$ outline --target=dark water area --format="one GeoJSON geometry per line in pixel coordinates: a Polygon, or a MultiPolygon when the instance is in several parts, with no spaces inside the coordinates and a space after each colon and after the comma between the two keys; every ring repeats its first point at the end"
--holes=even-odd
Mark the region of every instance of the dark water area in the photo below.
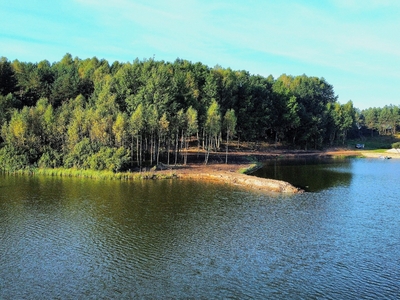
{"type": "Polygon", "coordinates": [[[347,159],[343,160],[268,162],[259,175],[274,173],[277,177],[308,188],[311,192],[297,195],[287,195],[251,193],[228,185],[172,180],[134,182],[102,181],[72,178],[13,176],[0,175],[0,299],[210,299],[398,299],[400,294],[400,160],[347,159]]]}
{"type": "Polygon", "coordinates": [[[251,175],[260,177],[277,179],[287,181],[294,185],[303,189],[306,191],[315,192],[321,191],[336,186],[349,186],[352,179],[352,159],[341,159],[313,157],[306,157],[308,158],[284,159],[273,159],[265,162],[264,167],[256,171],[251,175]]]}

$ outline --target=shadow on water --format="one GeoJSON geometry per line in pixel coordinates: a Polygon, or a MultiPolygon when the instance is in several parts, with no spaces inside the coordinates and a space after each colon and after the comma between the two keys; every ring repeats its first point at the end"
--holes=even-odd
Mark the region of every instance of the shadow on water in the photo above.
{"type": "Polygon", "coordinates": [[[298,158],[294,159],[279,159],[269,160],[264,163],[264,166],[250,175],[266,178],[269,178],[286,181],[309,192],[316,192],[338,186],[348,186],[351,182],[352,178],[351,167],[351,159],[316,158],[298,158]]]}
{"type": "Polygon", "coordinates": [[[292,195],[260,195],[224,184],[216,184],[207,182],[170,180],[130,182],[32,176],[0,176],[2,187],[0,195],[0,299],[190,299],[298,299],[365,299],[398,299],[400,287],[399,252],[398,248],[400,206],[398,206],[400,161],[356,159],[345,160],[321,159],[267,161],[262,173],[305,186],[311,191],[326,190],[321,192],[292,195]]]}

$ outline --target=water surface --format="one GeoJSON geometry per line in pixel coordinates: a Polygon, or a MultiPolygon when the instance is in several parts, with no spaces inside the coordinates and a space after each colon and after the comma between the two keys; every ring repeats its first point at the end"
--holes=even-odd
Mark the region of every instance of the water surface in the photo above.
{"type": "Polygon", "coordinates": [[[298,195],[286,195],[251,193],[227,185],[171,180],[132,182],[102,181],[67,178],[17,176],[0,176],[0,299],[61,299],[202,298],[228,298],[249,299],[276,298],[297,299],[301,298],[348,299],[396,299],[400,293],[400,211],[399,193],[400,161],[386,160],[352,159],[335,161],[306,161],[276,164],[267,167],[277,174],[288,174],[299,180],[292,183],[308,187],[311,192],[298,195]]]}

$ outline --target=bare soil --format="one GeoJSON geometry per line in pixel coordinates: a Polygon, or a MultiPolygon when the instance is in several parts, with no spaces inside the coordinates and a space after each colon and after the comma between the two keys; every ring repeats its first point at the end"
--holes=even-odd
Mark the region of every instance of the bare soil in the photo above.
{"type": "Polygon", "coordinates": [[[188,152],[188,163],[185,165],[169,166],[161,164],[156,172],[159,174],[171,174],[172,171],[178,179],[185,179],[215,181],[227,184],[235,185],[255,190],[284,193],[298,193],[303,191],[286,182],[272,179],[265,179],[241,174],[239,170],[245,170],[257,165],[257,162],[261,162],[267,159],[278,158],[292,158],[310,156],[318,157],[327,156],[358,156],[363,154],[360,150],[331,149],[327,151],[310,151],[272,150],[267,150],[261,151],[249,150],[230,152],[228,158],[228,164],[225,164],[225,153],[221,152],[210,153],[208,164],[204,164],[205,153],[194,151],[188,152]]]}

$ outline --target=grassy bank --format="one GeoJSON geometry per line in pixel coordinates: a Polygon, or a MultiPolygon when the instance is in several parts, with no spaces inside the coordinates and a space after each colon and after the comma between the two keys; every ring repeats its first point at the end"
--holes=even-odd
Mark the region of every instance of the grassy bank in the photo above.
{"type": "Polygon", "coordinates": [[[16,175],[40,175],[62,177],[74,177],[94,179],[107,180],[132,180],[155,179],[167,179],[176,178],[176,174],[172,172],[167,174],[168,173],[144,172],[126,172],[116,173],[109,171],[103,171],[85,170],[73,169],[57,168],[53,169],[49,168],[28,168],[26,169],[19,170],[12,172],[4,172],[6,173],[16,175]]]}
{"type": "Polygon", "coordinates": [[[250,165],[244,168],[240,168],[238,171],[238,173],[243,174],[248,174],[253,172],[257,170],[258,169],[262,168],[263,164],[264,163],[259,162],[256,157],[252,156],[248,156],[246,157],[250,164],[250,165]]]}
{"type": "Polygon", "coordinates": [[[365,146],[365,150],[375,150],[380,149],[382,150],[387,149],[385,150],[390,149],[392,148],[392,144],[400,141],[400,134],[398,134],[393,136],[391,135],[384,135],[368,136],[364,137],[361,139],[351,139],[347,140],[346,144],[349,149],[354,148],[356,144],[364,144],[365,146]]]}
{"type": "Polygon", "coordinates": [[[263,164],[259,162],[257,162],[249,165],[248,167],[244,168],[240,168],[238,171],[238,173],[243,174],[249,174],[259,169],[263,166],[263,164]]]}

